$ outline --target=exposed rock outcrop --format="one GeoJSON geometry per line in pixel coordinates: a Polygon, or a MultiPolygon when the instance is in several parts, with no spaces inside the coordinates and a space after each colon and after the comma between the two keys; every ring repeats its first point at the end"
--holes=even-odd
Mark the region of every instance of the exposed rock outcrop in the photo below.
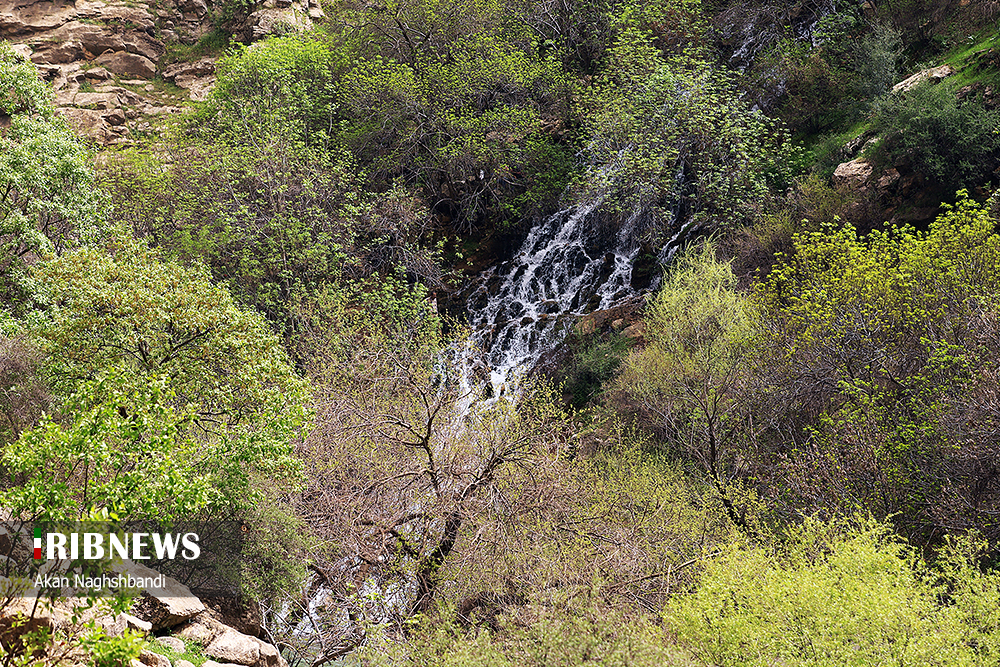
{"type": "MultiPolygon", "coordinates": [[[[193,44],[216,28],[222,15],[221,0],[0,0],[0,39],[12,42],[16,51],[35,64],[56,91],[59,112],[77,132],[100,144],[130,143],[136,132],[147,131],[160,115],[179,111],[184,100],[159,82],[160,77],[186,91],[189,100],[200,101],[207,99],[215,81],[215,58],[201,57],[192,62],[170,62],[166,57],[170,44],[193,44]],[[113,103],[112,93],[119,95],[117,104],[113,103]]],[[[263,0],[246,13],[222,24],[235,38],[246,43],[274,34],[307,29],[324,16],[318,0],[263,0]]]]}
{"type": "Polygon", "coordinates": [[[895,93],[906,92],[911,90],[923,82],[928,81],[935,83],[955,74],[956,70],[948,64],[937,67],[921,71],[894,85],[891,92],[895,93]]]}
{"type": "Polygon", "coordinates": [[[833,176],[833,182],[835,186],[853,190],[857,190],[866,186],[871,178],[873,171],[873,165],[862,158],[858,158],[838,165],[833,176]]]}

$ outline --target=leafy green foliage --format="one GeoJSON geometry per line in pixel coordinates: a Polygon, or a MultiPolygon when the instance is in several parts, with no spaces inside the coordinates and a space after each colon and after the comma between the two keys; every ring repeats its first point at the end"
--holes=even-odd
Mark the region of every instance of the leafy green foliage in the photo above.
{"type": "Polygon", "coordinates": [[[365,650],[364,655],[371,664],[387,664],[459,667],[486,665],[493,667],[566,667],[608,665],[629,665],[637,667],[652,667],[660,665],[694,665],[685,651],[672,645],[661,629],[650,623],[631,618],[627,614],[607,609],[594,594],[542,608],[530,622],[520,619],[506,619],[497,633],[485,628],[467,629],[456,623],[429,623],[414,628],[414,637],[404,652],[394,646],[365,650]]]}
{"type": "Polygon", "coordinates": [[[156,517],[168,521],[206,506],[217,497],[205,464],[213,460],[200,450],[188,427],[194,415],[171,407],[172,398],[166,377],[132,388],[119,378],[85,384],[67,400],[64,409],[74,417],[66,428],[48,418],[5,449],[1,463],[8,476],[0,499],[18,516],[43,517],[48,521],[74,521],[88,516],[92,511],[107,510],[127,519],[156,517]]]}
{"type": "Polygon", "coordinates": [[[614,334],[606,340],[596,340],[590,341],[570,339],[568,343],[572,350],[571,360],[563,363],[557,379],[565,383],[564,390],[571,395],[571,402],[574,407],[584,407],[602,388],[603,384],[614,377],[630,346],[630,340],[618,334],[614,334]]]}
{"type": "Polygon", "coordinates": [[[887,527],[865,520],[854,526],[844,522],[824,523],[811,519],[793,531],[787,542],[779,546],[733,545],[707,564],[697,589],[689,595],[672,599],[665,611],[666,624],[703,663],[723,666],[784,664],[791,665],[864,665],[894,663],[921,665],[955,664],[986,665],[992,656],[962,621],[975,603],[965,596],[957,604],[943,605],[941,592],[911,549],[892,536],[887,527]]]}
{"type": "Polygon", "coordinates": [[[140,384],[166,376],[178,410],[191,415],[193,427],[212,443],[213,464],[219,471],[217,481],[227,499],[238,503],[247,500],[257,474],[268,474],[272,480],[294,475],[296,466],[291,456],[291,443],[305,423],[305,385],[294,373],[278,340],[255,313],[238,308],[224,288],[213,286],[204,267],[185,268],[163,260],[141,243],[127,242],[111,249],[86,248],[66,253],[36,270],[52,302],[51,319],[36,333],[50,357],[47,369],[55,388],[68,394],[78,391],[82,382],[118,375],[140,384]]]}
{"type": "Polygon", "coordinates": [[[640,211],[652,215],[654,231],[672,223],[677,212],[693,217],[693,226],[743,220],[761,205],[766,192],[765,174],[776,153],[768,145],[768,121],[742,104],[727,80],[698,58],[663,57],[644,32],[631,28],[623,33],[610,53],[611,62],[600,82],[587,91],[581,111],[589,124],[586,153],[589,166],[582,188],[584,195],[603,197],[606,207],[617,213],[640,211]]]}
{"type": "Polygon", "coordinates": [[[867,509],[882,517],[894,513],[900,524],[926,535],[959,519],[993,532],[993,521],[982,511],[995,501],[992,483],[977,466],[985,452],[965,433],[982,433],[976,423],[993,423],[993,401],[982,394],[987,377],[992,377],[995,297],[1000,287],[1000,241],[994,232],[994,222],[980,206],[964,198],[923,233],[906,228],[875,232],[862,240],[850,226],[798,235],[795,252],[757,291],[759,376],[775,399],[772,419],[807,427],[808,444],[792,454],[791,486],[820,506],[867,509]]]}
{"type": "Polygon", "coordinates": [[[102,629],[98,628],[84,636],[81,643],[88,648],[94,667],[127,667],[133,659],[137,659],[144,647],[145,643],[141,634],[127,627],[119,636],[108,636],[102,629]]]}
{"type": "Polygon", "coordinates": [[[5,131],[0,125],[0,293],[3,297],[4,309],[21,316],[35,294],[26,268],[30,262],[97,236],[103,212],[101,196],[94,188],[88,153],[60,118],[54,117],[51,90],[39,78],[33,65],[19,57],[5,42],[0,45],[0,118],[9,117],[10,126],[5,131]]]}
{"type": "Polygon", "coordinates": [[[903,49],[900,32],[889,22],[877,22],[868,17],[856,6],[838,6],[818,17],[809,41],[789,34],[788,26],[784,27],[785,36],[777,41],[753,63],[745,81],[749,95],[761,108],[780,117],[795,132],[809,135],[840,130],[861,119],[898,80],[898,66],[903,49]]]}
{"type": "Polygon", "coordinates": [[[27,115],[39,113],[51,116],[53,95],[50,88],[40,79],[35,69],[12,48],[5,40],[0,43],[0,80],[4,83],[2,96],[0,96],[0,111],[4,116],[27,115]]]}
{"type": "Polygon", "coordinates": [[[157,156],[139,151],[122,157],[105,174],[112,189],[115,213],[129,223],[137,235],[156,242],[164,253],[184,262],[204,261],[215,280],[226,281],[235,299],[258,309],[283,333],[293,354],[299,357],[301,337],[311,326],[309,319],[328,299],[362,300],[377,276],[393,276],[397,270],[437,288],[444,279],[435,248],[431,247],[429,216],[419,201],[397,188],[376,196],[362,193],[350,156],[291,144],[275,134],[262,146],[194,143],[178,148],[169,168],[160,168],[157,156]]]}
{"type": "Polygon", "coordinates": [[[752,359],[749,337],[750,313],[743,296],[735,292],[736,280],[729,263],[716,258],[714,246],[707,244],[676,260],[649,310],[646,335],[649,345],[629,355],[617,384],[620,392],[676,451],[697,461],[723,499],[733,521],[738,524],[746,524],[732,504],[727,487],[745,448],[753,446],[752,416],[747,410],[742,391],[752,359]]]}
{"type": "Polygon", "coordinates": [[[349,147],[374,189],[383,190],[397,178],[422,191],[438,211],[467,225],[482,221],[486,212],[522,217],[560,192],[566,177],[566,157],[559,157],[553,169],[546,161],[559,154],[548,131],[565,119],[568,84],[554,55],[540,56],[535,39],[520,20],[510,18],[506,7],[491,1],[470,4],[440,0],[404,3],[390,8],[343,9],[349,27],[325,40],[299,36],[273,39],[230,54],[220,67],[219,84],[204,117],[210,126],[231,134],[231,143],[253,143],[257,135],[277,132],[314,146],[349,147]]]}
{"type": "Polygon", "coordinates": [[[987,181],[1000,160],[1000,110],[987,110],[978,101],[970,99],[959,104],[952,87],[945,83],[933,86],[924,84],[905,94],[892,96],[881,105],[873,123],[873,129],[884,137],[875,152],[876,160],[888,164],[909,164],[914,169],[936,180],[945,191],[950,193],[960,188],[973,188],[987,181]]]}
{"type": "MultiPolygon", "coordinates": [[[[552,140],[545,128],[556,129],[566,119],[568,85],[555,54],[539,55],[533,38],[515,16],[509,19],[506,7],[494,2],[462,3],[462,24],[449,22],[459,13],[456,3],[443,1],[400,8],[429,14],[427,33],[418,43],[402,16],[385,29],[387,37],[410,45],[400,53],[363,54],[341,79],[342,107],[348,119],[344,139],[375,178],[384,181],[401,175],[406,182],[422,189],[440,211],[467,224],[481,224],[487,214],[501,212],[500,200],[543,188],[543,192],[527,196],[527,205],[551,195],[552,187],[533,183],[531,173],[546,170],[545,161],[552,140]],[[481,12],[480,23],[464,23],[475,18],[481,12]]],[[[384,48],[394,42],[372,35],[372,46],[384,48]]],[[[516,216],[531,212],[531,208],[510,211],[516,216]]]]}
{"type": "Polygon", "coordinates": [[[335,108],[331,67],[333,55],[329,47],[314,38],[297,35],[270,39],[251,48],[237,46],[219,63],[217,84],[203,119],[211,120],[202,130],[213,134],[220,131],[229,136],[230,144],[243,144],[258,147],[267,143],[277,131],[286,137],[315,146],[325,146],[332,136],[335,108]]]}

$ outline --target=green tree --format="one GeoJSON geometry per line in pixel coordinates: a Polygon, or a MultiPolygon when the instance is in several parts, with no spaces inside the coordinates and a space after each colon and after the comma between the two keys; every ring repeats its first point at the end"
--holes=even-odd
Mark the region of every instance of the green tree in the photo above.
{"type": "Polygon", "coordinates": [[[49,417],[5,448],[0,464],[7,475],[0,499],[17,517],[58,522],[83,520],[94,512],[109,511],[124,520],[155,518],[167,521],[198,511],[219,498],[213,482],[214,454],[202,450],[189,427],[194,415],[185,409],[175,409],[168,378],[145,379],[137,387],[133,378],[110,377],[84,384],[61,406],[72,422],[64,426],[49,417]]]}
{"type": "MultiPolygon", "coordinates": [[[[37,268],[35,274],[47,293],[50,314],[34,333],[48,357],[45,369],[55,390],[66,396],[79,392],[82,385],[114,376],[124,378],[133,387],[168,377],[164,390],[174,396],[172,405],[183,414],[190,414],[190,427],[213,453],[223,494],[235,502],[247,501],[259,476],[266,473],[271,479],[294,478],[297,466],[292,456],[292,443],[306,423],[306,384],[296,376],[279,341],[256,313],[236,307],[226,289],[212,285],[207,271],[201,266],[186,268],[161,259],[142,243],[130,241],[106,248],[89,247],[71,251],[37,268]]],[[[104,404],[101,396],[94,396],[95,405],[104,404]]]]}
{"type": "Polygon", "coordinates": [[[51,89],[39,78],[34,66],[22,58],[5,42],[0,42],[0,191],[0,294],[6,311],[19,317],[28,308],[34,293],[27,267],[38,259],[98,236],[103,214],[103,200],[95,186],[87,151],[61,119],[54,115],[51,89]]]}
{"type": "Polygon", "coordinates": [[[650,306],[646,321],[648,345],[629,354],[616,386],[675,451],[698,462],[719,494],[733,522],[746,527],[745,510],[735,507],[729,486],[733,478],[747,471],[743,467],[747,451],[754,444],[753,419],[743,398],[753,355],[750,337],[750,313],[744,296],[736,292],[736,279],[728,262],[717,259],[714,246],[707,244],[677,259],[664,280],[663,286],[650,306]]]}
{"type": "Polygon", "coordinates": [[[677,232],[668,226],[678,217],[689,218],[694,228],[746,220],[762,207],[767,191],[767,176],[776,166],[774,147],[768,144],[769,126],[765,118],[742,103],[728,80],[710,64],[693,55],[664,57],[649,34],[635,28],[624,30],[610,53],[610,61],[602,78],[583,95],[580,113],[586,120],[588,138],[585,151],[588,167],[583,179],[581,195],[601,198],[606,208],[618,214],[643,214],[653,232],[677,232]]]}
{"type": "Polygon", "coordinates": [[[943,587],[938,587],[912,549],[900,541],[889,528],[869,520],[829,522],[808,519],[800,526],[789,527],[787,539],[774,544],[754,545],[734,543],[722,549],[722,554],[708,561],[695,591],[670,599],[665,611],[665,624],[702,663],[729,667],[776,664],[822,666],[888,664],[939,665],[987,665],[990,657],[988,650],[979,655],[979,642],[960,620],[962,612],[954,604],[942,605],[943,587]]]}

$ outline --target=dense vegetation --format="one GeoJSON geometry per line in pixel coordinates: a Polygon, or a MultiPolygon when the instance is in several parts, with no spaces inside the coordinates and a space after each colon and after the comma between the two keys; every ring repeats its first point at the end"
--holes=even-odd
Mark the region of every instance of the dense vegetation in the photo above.
{"type": "MultiPolygon", "coordinates": [[[[935,2],[799,3],[795,15],[769,3],[585,0],[532,2],[397,0],[382,5],[336,0],[317,29],[225,50],[212,96],[146,142],[95,157],[54,112],[51,92],[31,64],[0,43],[0,509],[21,520],[237,518],[255,538],[243,584],[287,658],[319,665],[351,653],[367,664],[995,665],[1000,654],[1000,366],[1000,237],[997,233],[998,114],[989,97],[1000,73],[980,64],[996,29],[999,7],[944,10],[935,2]],[[462,376],[468,336],[455,295],[487,251],[566,203],[593,202],[615,230],[631,219],[634,243],[657,250],[684,225],[689,239],[645,301],[639,337],[582,328],[569,339],[556,372],[524,379],[514,400],[479,401],[462,376]],[[305,566],[329,588],[331,608],[308,639],[290,632],[305,566]],[[892,84],[929,61],[967,65],[954,79],[891,93],[892,84]],[[878,171],[863,185],[830,180],[833,167],[859,155],[878,171]],[[760,32],[748,58],[733,24],[760,32]],[[930,217],[907,216],[933,199],[930,217]]],[[[138,646],[89,635],[83,641],[101,664],[123,663],[138,646]]]]}

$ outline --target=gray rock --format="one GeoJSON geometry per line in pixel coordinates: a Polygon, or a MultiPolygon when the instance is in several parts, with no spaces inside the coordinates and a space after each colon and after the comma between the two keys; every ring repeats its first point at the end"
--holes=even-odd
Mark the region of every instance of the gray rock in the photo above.
{"type": "Polygon", "coordinates": [[[146,650],[144,650],[140,653],[138,661],[147,667],[172,667],[168,658],[160,654],[146,650]]]}
{"type": "Polygon", "coordinates": [[[186,645],[184,641],[176,637],[168,636],[154,638],[154,642],[159,644],[177,653],[183,653],[186,649],[186,645]]]}
{"type": "Polygon", "coordinates": [[[100,56],[96,61],[112,72],[121,76],[129,76],[152,79],[156,72],[156,67],[152,61],[143,56],[120,51],[100,56]]]}
{"type": "Polygon", "coordinates": [[[935,83],[956,73],[954,68],[947,64],[937,67],[921,71],[894,85],[892,89],[892,93],[906,92],[914,88],[921,83],[928,80],[935,83]]]}
{"type": "Polygon", "coordinates": [[[113,109],[119,106],[119,102],[118,95],[114,93],[81,93],[76,94],[74,100],[74,104],[79,107],[92,108],[103,110],[113,109]]]}
{"type": "MultiPolygon", "coordinates": [[[[204,611],[206,607],[186,586],[169,577],[164,577],[164,588],[144,588],[142,597],[137,601],[133,610],[136,616],[151,623],[154,630],[176,626],[204,611]]],[[[114,569],[120,572],[129,572],[138,577],[155,577],[160,575],[151,569],[133,562],[126,561],[114,569]]]]}

